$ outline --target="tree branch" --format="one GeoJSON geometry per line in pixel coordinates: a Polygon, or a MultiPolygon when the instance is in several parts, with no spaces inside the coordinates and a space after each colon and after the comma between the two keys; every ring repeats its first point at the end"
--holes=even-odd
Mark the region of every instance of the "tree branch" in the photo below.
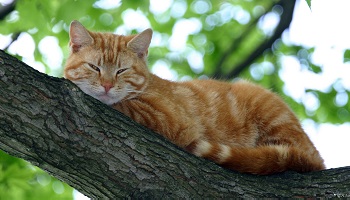
{"type": "MultiPolygon", "coordinates": [[[[283,7],[283,12],[281,16],[280,21],[273,35],[263,43],[257,46],[257,48],[247,58],[237,65],[233,66],[232,70],[228,73],[222,75],[221,70],[217,71],[214,77],[219,77],[223,79],[232,79],[236,77],[256,59],[267,49],[271,47],[276,40],[281,37],[282,33],[288,28],[292,20],[294,11],[295,4],[296,0],[282,0],[278,3],[283,7]]],[[[237,44],[235,39],[230,48],[224,53],[224,57],[219,61],[217,68],[221,69],[223,64],[232,53],[238,48],[239,44],[237,44]]],[[[242,37],[245,37],[249,34],[243,34],[242,37]]]]}
{"type": "Polygon", "coordinates": [[[12,2],[8,4],[3,6],[1,4],[0,7],[0,20],[2,20],[10,13],[15,9],[16,1],[17,0],[13,0],[12,2]]]}
{"type": "Polygon", "coordinates": [[[215,67],[215,71],[213,77],[216,77],[221,78],[222,75],[223,77],[223,72],[222,70],[224,62],[233,54],[233,52],[237,51],[242,42],[246,41],[246,39],[254,29],[256,26],[256,25],[262,16],[266,15],[267,13],[271,12],[272,8],[277,4],[275,3],[271,3],[271,6],[267,8],[265,8],[266,10],[265,12],[258,17],[257,17],[252,21],[249,24],[245,30],[243,30],[242,34],[237,38],[232,41],[230,47],[223,53],[215,67]]]}
{"type": "Polygon", "coordinates": [[[6,45],[8,46],[6,46],[1,50],[6,51],[7,51],[10,46],[16,41],[21,33],[22,32],[16,32],[18,33],[13,33],[11,38],[12,40],[6,45]]]}
{"type": "Polygon", "coordinates": [[[0,50],[0,148],[12,155],[25,159],[45,170],[92,198],[166,198],[224,198],[275,197],[349,197],[350,177],[350,168],[343,168],[304,174],[289,172],[272,176],[260,176],[240,174],[220,167],[211,162],[186,153],[158,135],[148,130],[116,111],[81,92],[76,86],[69,81],[61,78],[54,78],[38,72],[0,50]]]}

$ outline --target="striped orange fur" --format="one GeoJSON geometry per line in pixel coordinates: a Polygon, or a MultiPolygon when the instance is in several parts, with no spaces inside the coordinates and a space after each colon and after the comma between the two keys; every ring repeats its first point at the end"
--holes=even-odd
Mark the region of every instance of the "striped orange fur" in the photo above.
{"type": "Polygon", "coordinates": [[[212,80],[196,80],[184,82],[173,82],[159,78],[148,71],[147,60],[148,49],[152,36],[152,30],[148,29],[136,35],[127,36],[87,31],[78,21],[72,21],[70,29],[70,43],[71,53],[67,60],[64,73],[66,78],[74,82],[86,93],[130,117],[137,122],[157,132],[184,149],[198,156],[212,160],[220,165],[240,172],[265,175],[290,170],[301,172],[321,170],[325,168],[323,161],[318,152],[302,128],[297,118],[286,104],[275,94],[259,86],[243,81],[229,83],[212,80]]]}

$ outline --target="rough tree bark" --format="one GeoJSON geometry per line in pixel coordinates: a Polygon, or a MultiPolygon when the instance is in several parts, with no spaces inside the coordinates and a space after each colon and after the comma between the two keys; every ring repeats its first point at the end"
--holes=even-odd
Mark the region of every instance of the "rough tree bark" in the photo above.
{"type": "Polygon", "coordinates": [[[236,173],[222,168],[209,161],[191,155],[183,151],[153,132],[139,125],[116,111],[84,94],[74,85],[65,79],[51,77],[38,72],[0,50],[0,148],[10,154],[22,158],[47,171],[54,176],[64,181],[86,195],[93,198],[171,198],[213,198],[258,197],[350,197],[350,168],[342,168],[303,174],[291,172],[270,176],[259,176],[236,173]]]}

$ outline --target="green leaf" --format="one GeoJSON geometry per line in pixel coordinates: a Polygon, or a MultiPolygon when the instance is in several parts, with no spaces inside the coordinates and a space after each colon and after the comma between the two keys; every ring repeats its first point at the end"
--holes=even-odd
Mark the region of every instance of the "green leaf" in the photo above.
{"type": "Polygon", "coordinates": [[[322,72],[322,68],[319,66],[313,64],[309,62],[309,70],[310,70],[315,73],[318,74],[322,72]]]}
{"type": "Polygon", "coordinates": [[[349,62],[350,60],[350,49],[346,49],[348,50],[345,50],[344,54],[343,58],[344,56],[343,62],[349,62]]]}
{"type": "Polygon", "coordinates": [[[311,0],[306,0],[307,3],[310,9],[311,9],[311,0]]]}

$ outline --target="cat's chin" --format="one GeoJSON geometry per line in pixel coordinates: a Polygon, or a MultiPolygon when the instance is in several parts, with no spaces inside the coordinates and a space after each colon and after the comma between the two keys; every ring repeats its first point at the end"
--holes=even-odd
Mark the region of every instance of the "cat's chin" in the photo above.
{"type": "Polygon", "coordinates": [[[94,97],[103,103],[108,105],[112,105],[119,102],[119,99],[114,98],[106,94],[102,95],[100,95],[96,97],[94,97]]]}

